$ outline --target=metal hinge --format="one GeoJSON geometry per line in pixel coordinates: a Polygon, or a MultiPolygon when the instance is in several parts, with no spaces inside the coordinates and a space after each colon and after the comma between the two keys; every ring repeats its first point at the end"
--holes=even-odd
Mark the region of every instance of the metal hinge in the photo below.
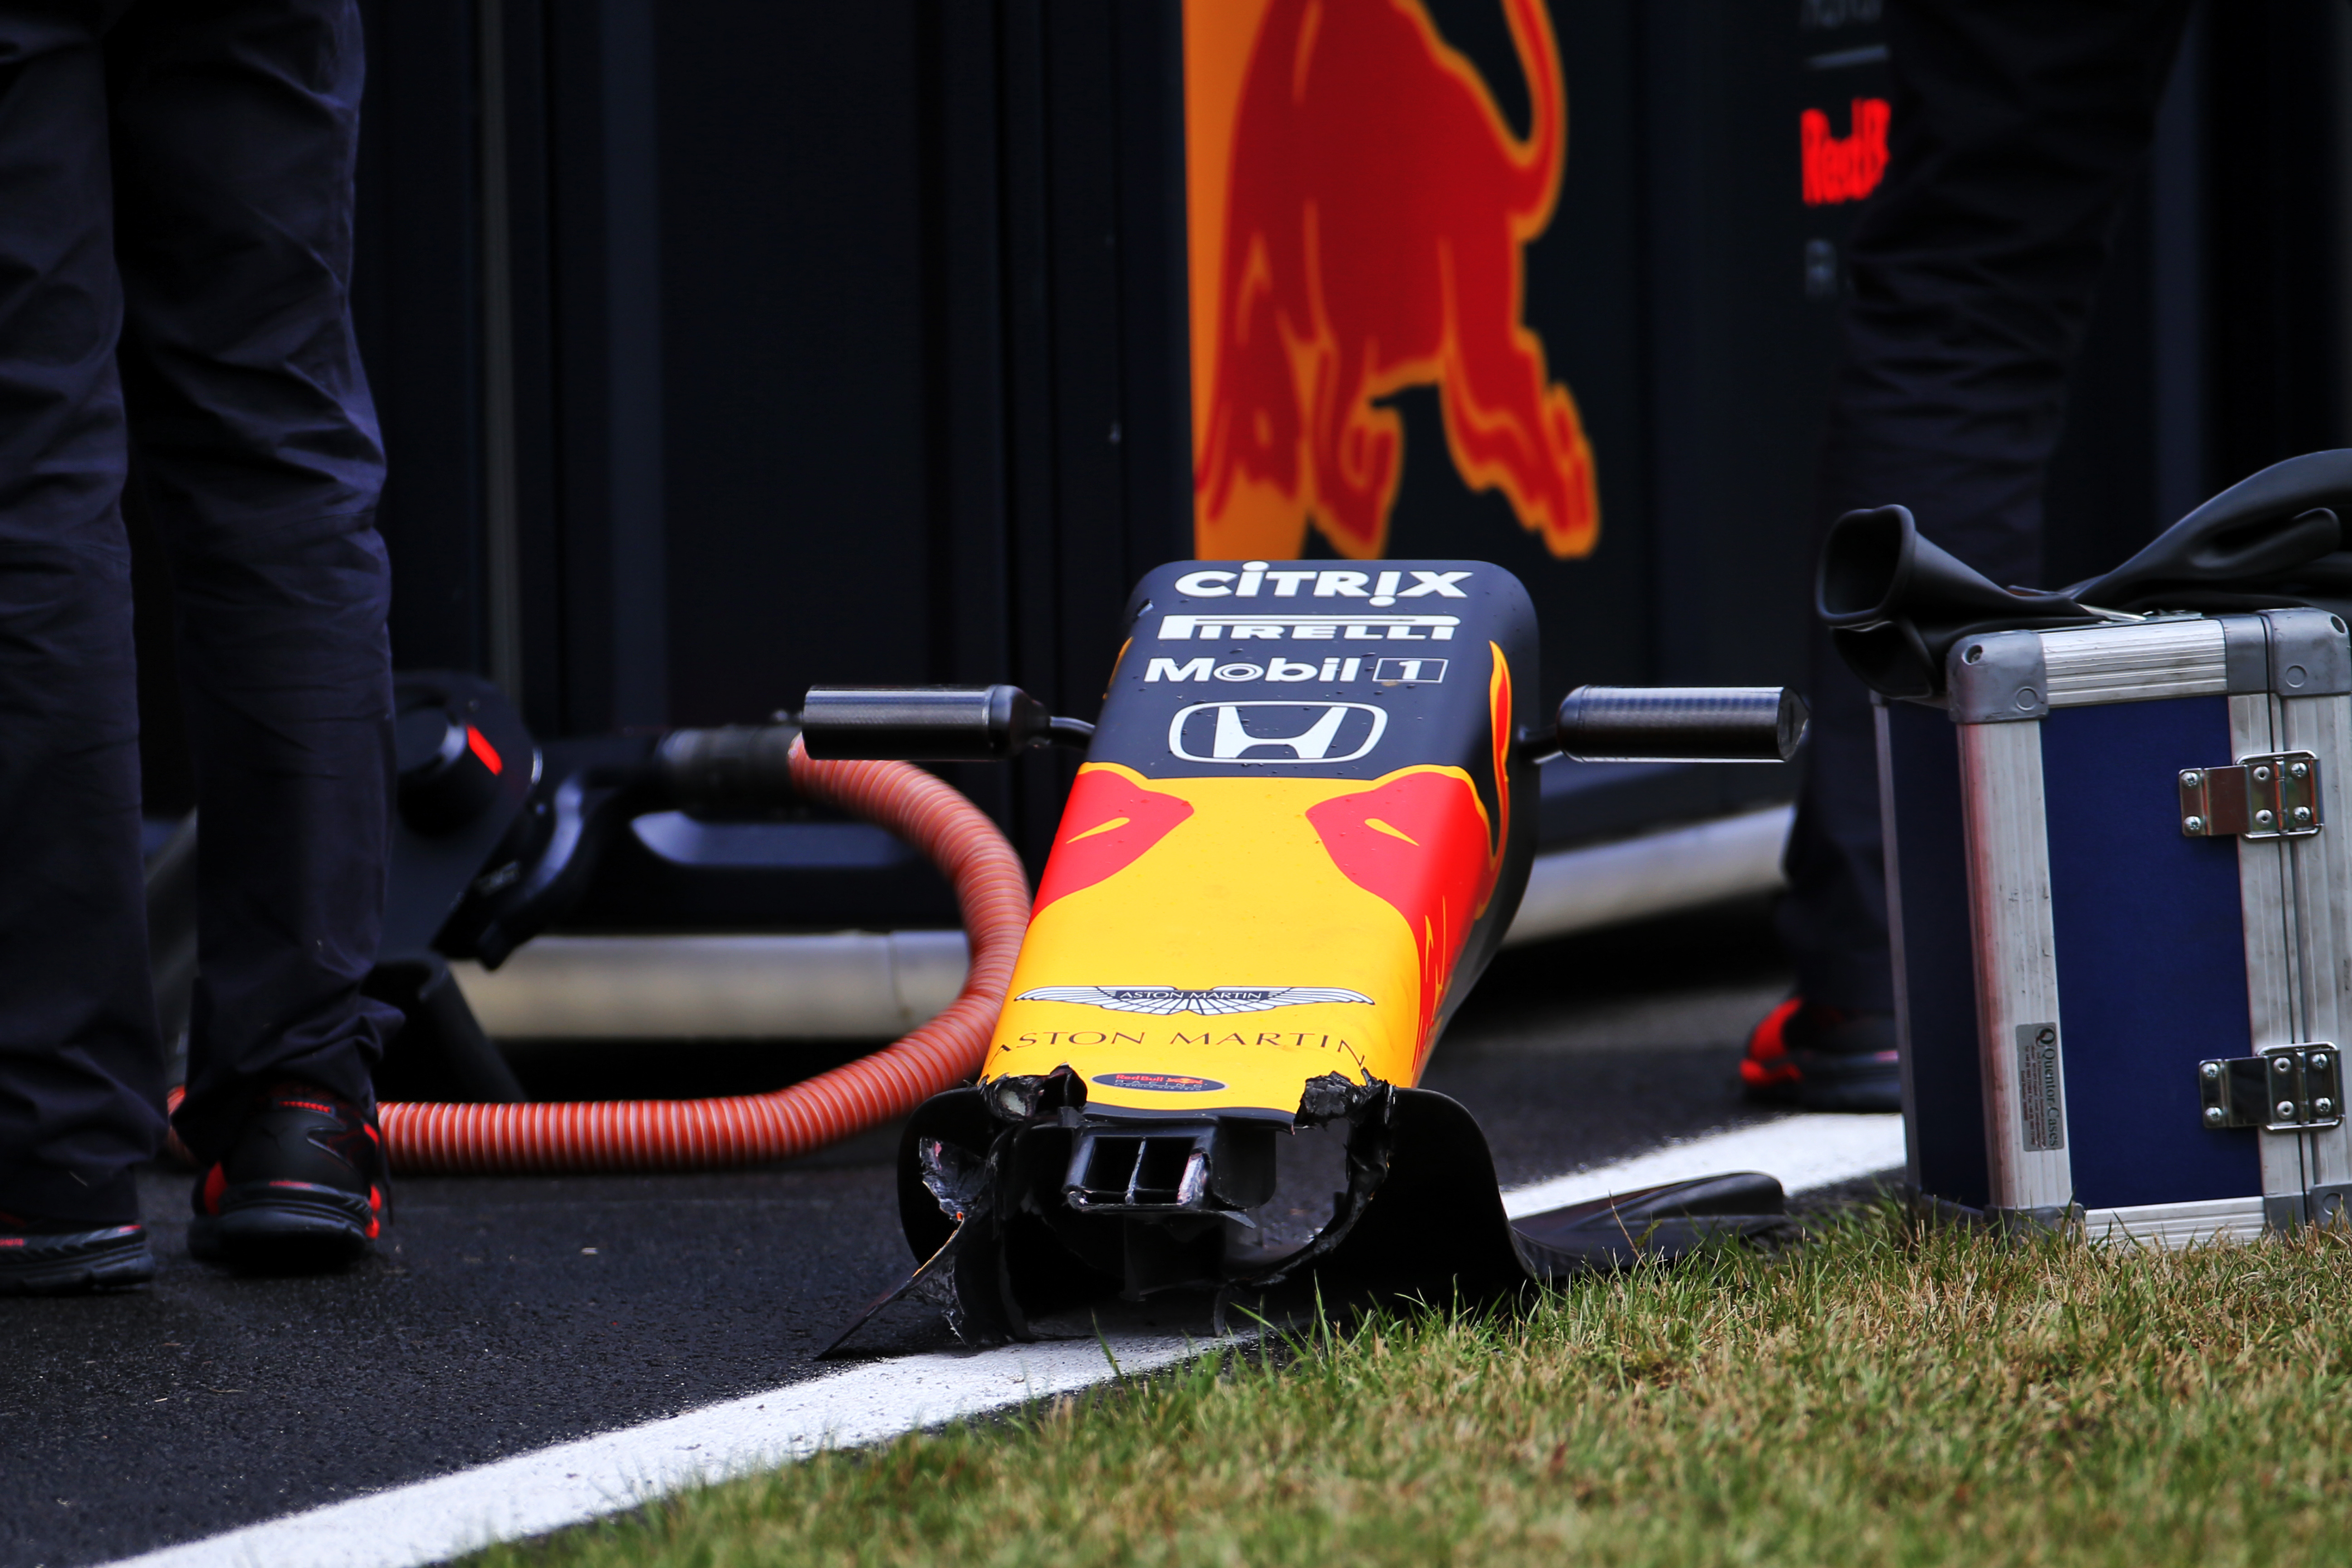
{"type": "Polygon", "coordinates": [[[2182,833],[2189,837],[2238,836],[2255,839],[2313,835],[2321,830],[2318,758],[2309,751],[2255,755],[2232,765],[2182,771],[2179,776],[2182,833]]]}
{"type": "Polygon", "coordinates": [[[2336,1125],[2343,1120],[2337,1052],[2332,1044],[2314,1043],[2277,1048],[2255,1057],[2202,1061],[2199,1068],[2203,1124],[2210,1128],[2259,1127],[2271,1131],[2292,1131],[2336,1125]]]}

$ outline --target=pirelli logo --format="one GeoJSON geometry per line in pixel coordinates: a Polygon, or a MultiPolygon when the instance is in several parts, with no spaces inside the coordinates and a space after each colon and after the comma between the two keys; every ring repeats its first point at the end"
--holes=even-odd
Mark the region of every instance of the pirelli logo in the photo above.
{"type": "Polygon", "coordinates": [[[1213,639],[1286,641],[1400,642],[1449,641],[1461,622],[1458,616],[1444,615],[1385,614],[1336,615],[1229,613],[1167,615],[1160,622],[1158,636],[1160,641],[1213,639]]]}
{"type": "Polygon", "coordinates": [[[2058,1029],[2053,1023],[2019,1025],[2016,1031],[2020,1094],[2020,1124],[2023,1148],[2030,1152],[2063,1150],[2065,1146],[2065,1126],[2058,1029]]]}

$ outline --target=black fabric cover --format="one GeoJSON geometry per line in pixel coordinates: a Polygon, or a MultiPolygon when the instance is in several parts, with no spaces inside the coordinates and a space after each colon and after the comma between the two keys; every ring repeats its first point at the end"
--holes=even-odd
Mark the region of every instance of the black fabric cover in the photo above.
{"type": "Polygon", "coordinates": [[[1816,609],[1843,659],[1867,685],[1887,697],[1918,699],[1941,695],[1947,651],[1960,637],[1990,631],[2098,625],[2102,611],[2191,610],[2220,613],[2307,605],[2352,616],[2352,550],[2344,549],[2339,517],[2352,512],[2352,448],[2302,455],[2263,469],[2206,501],[2117,568],[2058,591],[1999,586],[1921,536],[1907,508],[1893,505],[1846,513],[1832,528],[1818,568],[1816,609]]]}

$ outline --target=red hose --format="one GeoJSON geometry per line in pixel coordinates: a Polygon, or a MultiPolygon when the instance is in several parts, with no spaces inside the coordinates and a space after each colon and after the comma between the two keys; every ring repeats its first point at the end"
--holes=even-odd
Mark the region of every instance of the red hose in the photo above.
{"type": "Polygon", "coordinates": [[[971,952],[967,980],[953,1005],[896,1043],[865,1058],[772,1093],[700,1100],[522,1103],[383,1103],[379,1109],[384,1142],[394,1172],[414,1174],[693,1170],[767,1163],[800,1156],[911,1111],[921,1101],[971,1077],[982,1064],[1003,1002],[1029,914],[1030,895],[1023,866],[992,822],[954,788],[905,763],[812,761],[795,739],[790,756],[791,781],[802,798],[835,806],[889,829],[922,851],[950,878],[956,890],[971,952]]]}

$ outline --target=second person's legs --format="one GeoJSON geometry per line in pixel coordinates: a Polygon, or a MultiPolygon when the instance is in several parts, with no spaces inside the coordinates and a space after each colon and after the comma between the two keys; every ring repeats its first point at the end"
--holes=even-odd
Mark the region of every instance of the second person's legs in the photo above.
{"type": "MultiPolygon", "coordinates": [[[[2187,0],[1889,0],[1885,20],[1895,83],[1887,176],[1860,216],[1848,255],[1853,293],[1843,314],[1844,350],[1819,470],[1816,507],[1822,527],[1846,510],[1898,502],[1911,508],[1925,535],[2000,584],[2034,584],[2041,568],[2042,478],[2062,431],[2067,379],[2087,326],[2117,216],[2146,151],[2189,9],[2187,0]]],[[[1841,1073],[1872,1083],[1870,1108],[1894,1109],[1893,1000],[1873,723],[1866,692],[1813,628],[1811,741],[1785,865],[1790,885],[1778,921],[1806,1009],[1780,1016],[1776,1039],[1753,1041],[1745,1071],[1751,1087],[1814,1102],[1835,1101],[1841,1073]]]]}
{"type": "MultiPolygon", "coordinates": [[[[214,1184],[241,1181],[237,1139],[257,1120],[327,1119],[263,1142],[346,1149],[352,1170],[368,1163],[373,1070],[398,1015],[360,995],[382,929],[391,764],[387,559],[373,521],[384,465],[349,312],[353,174],[363,64],[359,20],[352,0],[214,0],[214,4],[136,7],[109,38],[121,261],[127,310],[122,363],[133,437],[173,568],[184,689],[199,784],[200,974],[191,1025],[189,1092],[176,1122],[202,1168],[227,1161],[214,1184]],[[325,1093],[273,1093],[289,1083],[325,1093]]],[[[335,1177],[364,1198],[374,1183],[330,1169],[299,1179],[335,1177]]]]}

